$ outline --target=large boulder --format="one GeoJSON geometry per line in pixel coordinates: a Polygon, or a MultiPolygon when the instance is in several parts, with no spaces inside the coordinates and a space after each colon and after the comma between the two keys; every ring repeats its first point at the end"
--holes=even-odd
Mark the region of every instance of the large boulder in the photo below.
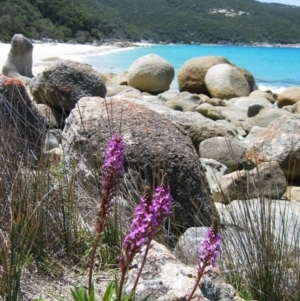
{"type": "Polygon", "coordinates": [[[290,87],[281,92],[282,93],[278,95],[277,103],[279,108],[290,105],[294,105],[296,103],[300,101],[300,87],[294,86],[295,87],[290,87]]]}
{"type": "MultiPolygon", "coordinates": [[[[217,136],[226,137],[235,137],[237,134],[236,130],[229,128],[222,124],[219,124],[207,118],[196,112],[183,112],[171,109],[166,107],[162,105],[161,101],[157,98],[149,97],[143,97],[143,100],[136,99],[130,98],[126,98],[126,100],[145,106],[150,109],[155,111],[164,117],[172,121],[174,124],[179,126],[178,130],[183,131],[188,134],[197,152],[199,151],[199,146],[200,142],[208,138],[217,136]]],[[[117,95],[113,98],[115,98],[123,99],[117,95]]]]}
{"type": "MultiPolygon", "coordinates": [[[[223,242],[228,241],[226,248],[231,248],[232,255],[239,255],[230,257],[237,260],[234,264],[249,262],[250,257],[257,259],[257,244],[258,234],[261,235],[261,230],[266,226],[264,234],[268,233],[269,237],[272,237],[272,243],[276,248],[276,242],[280,242],[286,250],[293,250],[298,249],[298,240],[300,228],[299,217],[300,219],[300,203],[296,201],[287,201],[274,199],[270,200],[265,198],[260,197],[246,200],[236,200],[227,205],[221,204],[217,206],[222,224],[226,225],[226,230],[222,232],[223,242]],[[247,245],[248,252],[235,252],[241,248],[245,248],[245,242],[247,245]]],[[[256,266],[256,270],[260,269],[260,261],[252,261],[256,266]]],[[[232,266],[232,262],[227,262],[227,267],[232,266]]],[[[293,278],[285,278],[290,281],[293,278]]]]}
{"type": "Polygon", "coordinates": [[[209,94],[213,97],[224,99],[230,99],[235,97],[248,96],[250,92],[250,88],[248,83],[246,79],[242,73],[238,71],[238,69],[230,65],[225,63],[226,64],[219,64],[211,67],[207,72],[205,78],[205,83],[208,90],[209,94]]]}
{"type": "Polygon", "coordinates": [[[287,186],[286,178],[278,163],[274,161],[270,162],[262,162],[252,170],[248,171],[244,170],[238,171],[225,175],[220,178],[218,183],[213,186],[212,190],[214,201],[227,204],[235,200],[247,200],[253,198],[265,197],[272,199],[280,199],[285,193],[287,186]]]}
{"type": "Polygon", "coordinates": [[[207,72],[209,68],[215,65],[225,63],[230,64],[228,60],[224,57],[210,56],[205,57],[201,57],[193,58],[185,62],[180,69],[178,75],[178,87],[181,92],[186,91],[199,94],[201,93],[205,94],[209,94],[204,80],[207,72]]]}
{"type": "Polygon", "coordinates": [[[2,143],[6,144],[7,149],[10,150],[10,154],[18,156],[19,158],[23,157],[26,160],[31,158],[30,162],[36,162],[40,155],[46,124],[44,119],[38,111],[30,99],[27,93],[24,85],[20,80],[0,75],[0,101],[1,123],[1,131],[0,129],[2,143]]]}
{"type": "Polygon", "coordinates": [[[21,34],[15,34],[12,39],[11,44],[11,48],[8,55],[7,59],[3,66],[2,71],[3,74],[10,77],[16,78],[20,80],[25,84],[29,84],[30,80],[33,76],[32,71],[32,58],[33,46],[31,42],[21,34]]]}
{"type": "Polygon", "coordinates": [[[272,122],[248,148],[246,154],[247,159],[256,164],[260,162],[276,161],[279,163],[287,178],[296,180],[300,180],[300,115],[287,114],[287,115],[281,117],[272,122]]]}
{"type": "Polygon", "coordinates": [[[163,92],[168,90],[172,81],[174,77],[174,69],[170,63],[161,57],[155,54],[150,54],[139,58],[131,65],[128,71],[128,85],[145,92],[154,93],[158,93],[163,92]]]}
{"type": "Polygon", "coordinates": [[[47,68],[40,74],[33,79],[30,84],[30,90],[36,102],[46,104],[67,115],[73,109],[80,98],[87,96],[96,96],[105,97],[106,93],[106,87],[99,74],[89,65],[76,62],[69,60],[64,61],[60,61],[53,64],[47,68]]]}
{"type": "Polygon", "coordinates": [[[237,67],[232,64],[246,79],[249,85],[250,91],[251,92],[255,90],[256,89],[257,89],[254,77],[248,70],[238,67],[237,67]]]}
{"type": "Polygon", "coordinates": [[[231,172],[246,165],[245,154],[246,150],[246,146],[241,142],[235,139],[230,139],[223,137],[212,137],[201,142],[199,149],[199,154],[201,158],[213,159],[225,165],[229,170],[231,172]]]}
{"type": "Polygon", "coordinates": [[[174,204],[172,215],[179,227],[190,227],[196,223],[196,217],[201,217],[209,224],[216,211],[209,192],[204,175],[195,150],[188,136],[170,121],[157,113],[145,107],[123,99],[114,98],[110,100],[105,100],[99,97],[85,97],[80,100],[67,119],[63,134],[63,146],[67,162],[71,164],[77,161],[78,174],[83,176],[77,178],[82,179],[82,184],[97,182],[99,175],[98,171],[101,167],[103,155],[111,136],[111,131],[116,132],[120,130],[127,146],[126,151],[126,162],[125,167],[128,174],[133,170],[140,171],[139,181],[155,186],[154,179],[164,170],[168,175],[174,204]]]}

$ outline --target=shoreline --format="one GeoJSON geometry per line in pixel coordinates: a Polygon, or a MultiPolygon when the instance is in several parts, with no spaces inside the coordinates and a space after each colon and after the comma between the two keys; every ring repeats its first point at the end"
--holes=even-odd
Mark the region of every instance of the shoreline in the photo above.
{"type": "MultiPolygon", "coordinates": [[[[32,71],[35,76],[40,73],[46,68],[53,63],[60,60],[66,60],[68,59],[80,62],[84,62],[82,60],[88,56],[99,55],[103,55],[123,51],[134,49],[136,47],[120,47],[112,45],[105,45],[97,46],[78,44],[54,43],[33,43],[33,52],[32,56],[33,60],[32,71]]],[[[6,60],[11,47],[11,44],[0,43],[0,73],[2,73],[2,68],[6,60]]]]}
{"type": "MultiPolygon", "coordinates": [[[[178,44],[151,43],[144,41],[141,42],[133,43],[132,46],[124,47],[119,47],[115,45],[103,45],[97,46],[82,44],[52,43],[33,43],[33,62],[32,71],[34,75],[41,73],[46,68],[53,63],[59,60],[66,60],[68,59],[80,62],[84,62],[84,58],[91,56],[96,56],[114,53],[115,52],[125,51],[133,49],[137,47],[171,46],[172,45],[209,46],[216,46],[221,47],[225,46],[240,47],[257,47],[261,48],[265,47],[268,48],[272,47],[285,48],[300,48],[300,44],[268,44],[264,43],[258,44],[235,44],[237,45],[229,44],[178,44]]],[[[11,45],[12,44],[0,43],[0,53],[2,54],[0,57],[0,73],[2,73],[2,68],[7,58],[11,45]]]]}

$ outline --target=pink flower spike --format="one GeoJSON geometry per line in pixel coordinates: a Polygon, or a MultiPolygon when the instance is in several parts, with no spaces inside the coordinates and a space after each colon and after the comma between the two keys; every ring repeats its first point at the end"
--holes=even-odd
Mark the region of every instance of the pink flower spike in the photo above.
{"type": "Polygon", "coordinates": [[[214,217],[211,227],[206,232],[204,240],[203,240],[200,248],[199,265],[199,269],[203,267],[204,266],[212,265],[212,267],[215,267],[218,253],[220,253],[221,250],[220,245],[221,240],[221,236],[218,230],[217,221],[214,217]]]}
{"type": "Polygon", "coordinates": [[[117,187],[124,172],[124,167],[123,167],[125,159],[125,144],[121,136],[113,135],[106,151],[105,156],[103,167],[103,174],[102,178],[103,188],[103,194],[107,195],[109,199],[111,199],[117,187]]]}

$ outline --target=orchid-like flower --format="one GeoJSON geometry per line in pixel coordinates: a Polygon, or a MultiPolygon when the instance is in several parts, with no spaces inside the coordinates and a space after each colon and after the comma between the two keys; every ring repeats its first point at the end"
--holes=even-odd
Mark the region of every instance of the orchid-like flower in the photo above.
{"type": "Polygon", "coordinates": [[[217,254],[221,252],[220,244],[221,240],[221,236],[218,229],[218,223],[216,218],[213,218],[212,225],[207,231],[200,247],[198,259],[198,276],[194,287],[190,295],[187,300],[188,301],[192,300],[192,298],[199,284],[201,278],[204,274],[206,268],[210,266],[215,267],[216,265],[217,254]]]}
{"type": "Polygon", "coordinates": [[[92,271],[94,262],[95,254],[101,234],[105,227],[105,222],[110,210],[112,206],[112,201],[117,189],[117,187],[121,180],[122,176],[124,172],[125,150],[125,145],[122,136],[113,135],[106,150],[104,162],[102,170],[102,183],[103,187],[102,191],[102,195],[99,206],[96,223],[96,236],[94,241],[94,245],[92,250],[91,257],[89,277],[89,291],[91,291],[92,285],[92,271]]]}
{"type": "Polygon", "coordinates": [[[218,230],[217,223],[216,219],[214,219],[211,226],[206,233],[201,245],[200,250],[199,263],[198,261],[199,270],[203,266],[207,266],[212,265],[210,266],[215,267],[218,253],[220,253],[221,250],[220,245],[221,240],[221,236],[218,230]]]}
{"type": "Polygon", "coordinates": [[[147,247],[144,255],[144,259],[138,273],[133,289],[133,291],[135,290],[138,280],[144,265],[148,250],[151,246],[151,243],[158,229],[162,224],[165,218],[169,215],[171,207],[172,199],[170,192],[170,188],[167,182],[167,174],[165,174],[160,184],[157,188],[152,198],[152,196],[150,187],[146,187],[140,202],[135,209],[133,219],[129,231],[124,240],[122,248],[124,253],[120,257],[121,278],[118,295],[118,301],[121,300],[122,288],[126,273],[132,262],[136,254],[140,252],[143,246],[147,247]]]}

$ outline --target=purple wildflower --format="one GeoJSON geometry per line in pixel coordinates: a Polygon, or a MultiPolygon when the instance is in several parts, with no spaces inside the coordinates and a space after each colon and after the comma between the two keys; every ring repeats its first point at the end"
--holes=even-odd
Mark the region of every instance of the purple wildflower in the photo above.
{"type": "Polygon", "coordinates": [[[151,203],[152,199],[151,194],[151,190],[149,186],[146,186],[143,195],[140,201],[140,204],[137,205],[135,209],[133,219],[130,227],[129,232],[125,238],[123,244],[123,249],[127,257],[133,256],[140,251],[140,250],[149,240],[149,236],[153,238],[153,232],[155,221],[155,217],[151,211],[151,203]]]}
{"type": "Polygon", "coordinates": [[[113,135],[111,139],[105,154],[105,158],[103,166],[103,171],[102,182],[103,186],[102,195],[99,206],[98,211],[96,223],[96,234],[93,247],[91,254],[91,257],[89,273],[89,292],[91,292],[92,280],[92,273],[96,251],[101,234],[105,228],[106,224],[105,223],[106,219],[112,205],[112,200],[116,191],[118,185],[124,172],[124,168],[123,166],[125,159],[125,145],[121,136],[113,135]]]}
{"type": "Polygon", "coordinates": [[[125,275],[136,254],[141,251],[143,246],[147,246],[141,266],[134,285],[133,292],[135,289],[137,284],[146,259],[147,253],[151,246],[151,242],[157,230],[161,225],[165,218],[169,215],[172,201],[169,185],[167,183],[167,175],[165,174],[160,185],[157,188],[152,199],[151,188],[147,186],[145,189],[139,205],[136,206],[131,226],[127,235],[124,240],[122,248],[124,253],[120,257],[121,280],[120,281],[118,296],[117,300],[121,300],[121,295],[123,283],[124,283],[125,275]]]}
{"type": "Polygon", "coordinates": [[[217,221],[214,217],[214,219],[211,226],[207,231],[205,235],[205,237],[201,245],[200,249],[199,264],[199,268],[201,268],[204,266],[212,265],[212,267],[215,267],[218,253],[221,251],[220,246],[221,236],[218,230],[217,223],[217,221]]]}
{"type": "Polygon", "coordinates": [[[155,193],[153,197],[152,208],[151,207],[154,216],[156,216],[156,221],[157,227],[160,226],[164,219],[169,215],[171,207],[172,199],[170,192],[170,188],[168,184],[167,183],[167,175],[166,173],[163,177],[161,184],[156,189],[155,193]]]}
{"type": "Polygon", "coordinates": [[[196,290],[202,277],[205,273],[205,269],[209,266],[215,267],[216,263],[216,259],[219,252],[221,251],[220,246],[221,236],[218,230],[217,218],[213,218],[212,224],[210,228],[206,231],[205,237],[201,245],[200,250],[200,254],[198,258],[198,276],[193,289],[186,301],[191,301],[196,290]]]}
{"type": "Polygon", "coordinates": [[[136,206],[131,226],[128,235],[124,238],[123,248],[125,251],[125,253],[139,252],[141,248],[145,245],[149,246],[151,242],[154,237],[156,231],[163,221],[170,213],[171,204],[172,200],[170,192],[170,188],[167,182],[167,175],[165,174],[160,185],[156,189],[155,193],[152,200],[150,187],[147,186],[145,190],[142,198],[140,204],[136,206]]]}
{"type": "Polygon", "coordinates": [[[102,183],[103,185],[102,193],[102,197],[100,201],[100,205],[98,211],[98,217],[96,225],[96,232],[103,232],[104,223],[106,216],[107,216],[112,205],[112,200],[115,193],[118,185],[124,172],[124,168],[123,166],[125,159],[125,145],[121,136],[113,135],[109,143],[108,147],[106,151],[105,156],[103,167],[102,183]]]}
{"type": "Polygon", "coordinates": [[[121,136],[113,135],[106,151],[105,158],[103,166],[103,175],[102,179],[103,185],[103,193],[109,195],[109,196],[115,192],[116,187],[119,182],[124,171],[124,167],[123,166],[125,158],[125,145],[121,136]]]}

